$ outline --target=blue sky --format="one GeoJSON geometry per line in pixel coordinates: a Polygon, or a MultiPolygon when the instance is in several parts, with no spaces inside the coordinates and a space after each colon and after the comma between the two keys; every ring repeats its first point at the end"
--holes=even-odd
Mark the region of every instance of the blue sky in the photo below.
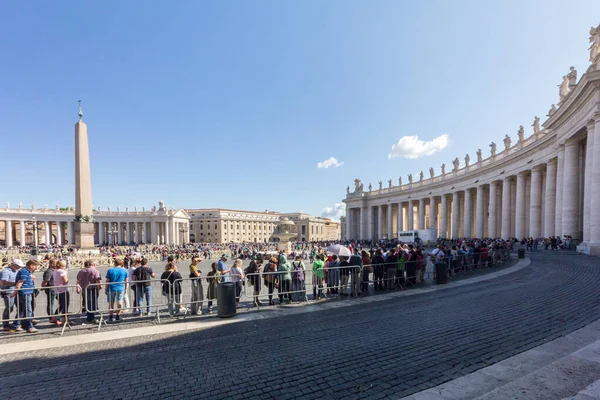
{"type": "Polygon", "coordinates": [[[302,211],[320,215],[325,207],[333,208],[345,195],[345,189],[357,176],[367,185],[429,170],[469,153],[474,160],[477,147],[488,153],[491,140],[499,144],[506,133],[515,138],[519,125],[524,125],[529,136],[534,115],[544,118],[551,104],[558,101],[558,84],[573,64],[582,76],[588,64],[588,30],[600,22],[600,1],[447,1],[265,1],[94,2],[4,2],[0,16],[0,92],[0,146],[5,166],[0,188],[0,204],[74,205],[74,132],[78,99],[82,99],[89,132],[94,207],[149,207],[161,200],[171,207],[197,208],[216,207],[289,212],[302,211]],[[447,133],[448,145],[436,154],[412,159],[387,157],[401,137],[416,135],[426,142],[447,133]],[[333,157],[344,165],[317,169],[317,164],[333,157]]]}

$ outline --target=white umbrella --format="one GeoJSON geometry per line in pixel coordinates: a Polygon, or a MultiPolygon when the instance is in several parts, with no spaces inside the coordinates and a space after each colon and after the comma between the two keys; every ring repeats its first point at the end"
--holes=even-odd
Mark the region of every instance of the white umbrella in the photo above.
{"type": "Polygon", "coordinates": [[[336,245],[332,245],[327,248],[328,253],[335,254],[339,256],[348,257],[352,256],[352,252],[348,248],[344,246],[339,244],[334,244],[336,245]]]}

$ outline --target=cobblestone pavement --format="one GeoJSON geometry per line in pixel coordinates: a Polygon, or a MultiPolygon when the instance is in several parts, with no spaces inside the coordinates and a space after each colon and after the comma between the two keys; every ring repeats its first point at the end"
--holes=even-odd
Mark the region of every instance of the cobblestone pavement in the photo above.
{"type": "Polygon", "coordinates": [[[0,395],[24,398],[86,398],[90,399],[153,398],[249,398],[253,399],[322,398],[400,398],[464,375],[564,335],[600,318],[600,299],[596,293],[600,280],[600,259],[580,256],[555,256],[551,254],[534,255],[530,266],[512,274],[474,284],[431,293],[271,319],[242,322],[196,332],[162,334],[87,345],[83,348],[68,347],[0,356],[0,395]]]}

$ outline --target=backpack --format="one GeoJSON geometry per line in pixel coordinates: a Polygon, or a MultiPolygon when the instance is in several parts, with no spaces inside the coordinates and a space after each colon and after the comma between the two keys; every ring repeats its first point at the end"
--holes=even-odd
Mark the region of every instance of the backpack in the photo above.
{"type": "MultiPolygon", "coordinates": [[[[148,268],[146,267],[139,267],[138,270],[139,270],[137,278],[138,281],[148,281],[152,279],[152,277],[148,268]]],[[[147,287],[151,285],[151,282],[142,282],[138,284],[140,286],[147,287]]]]}

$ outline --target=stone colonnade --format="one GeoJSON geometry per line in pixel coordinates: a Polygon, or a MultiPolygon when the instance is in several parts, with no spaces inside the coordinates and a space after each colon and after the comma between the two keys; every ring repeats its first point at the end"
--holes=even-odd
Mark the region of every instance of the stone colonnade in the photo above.
{"type": "Polygon", "coordinates": [[[374,191],[369,183],[367,192],[358,178],[353,193],[347,187],[345,228],[346,238],[366,240],[396,238],[399,232],[434,228],[438,237],[447,238],[471,237],[512,238],[571,236],[579,245],[578,250],[590,254],[600,254],[600,145],[600,64],[593,66],[575,84],[576,70],[569,90],[563,89],[558,109],[553,106],[541,128],[537,116],[534,122],[533,134],[526,139],[522,125],[519,130],[517,143],[513,145],[509,136],[504,137],[504,150],[496,154],[496,145],[492,143],[489,157],[484,160],[481,149],[477,151],[477,162],[470,163],[469,154],[465,158],[465,166],[461,168],[459,158],[454,159],[452,171],[445,171],[444,164],[440,175],[436,176],[432,167],[428,178],[421,172],[418,182],[409,175],[409,183],[394,186],[390,179],[386,188],[381,181],[374,191]]]}
{"type": "MultiPolygon", "coordinates": [[[[171,244],[180,244],[189,243],[189,216],[182,210],[177,212],[164,210],[161,212],[127,213],[95,212],[94,217],[94,241],[95,245],[110,244],[130,244],[134,243],[171,244]]],[[[14,209],[8,207],[0,210],[0,241],[5,240],[0,246],[9,247],[27,245],[63,245],[75,243],[75,214],[71,211],[63,211],[27,209],[20,208],[14,209]]]]}

